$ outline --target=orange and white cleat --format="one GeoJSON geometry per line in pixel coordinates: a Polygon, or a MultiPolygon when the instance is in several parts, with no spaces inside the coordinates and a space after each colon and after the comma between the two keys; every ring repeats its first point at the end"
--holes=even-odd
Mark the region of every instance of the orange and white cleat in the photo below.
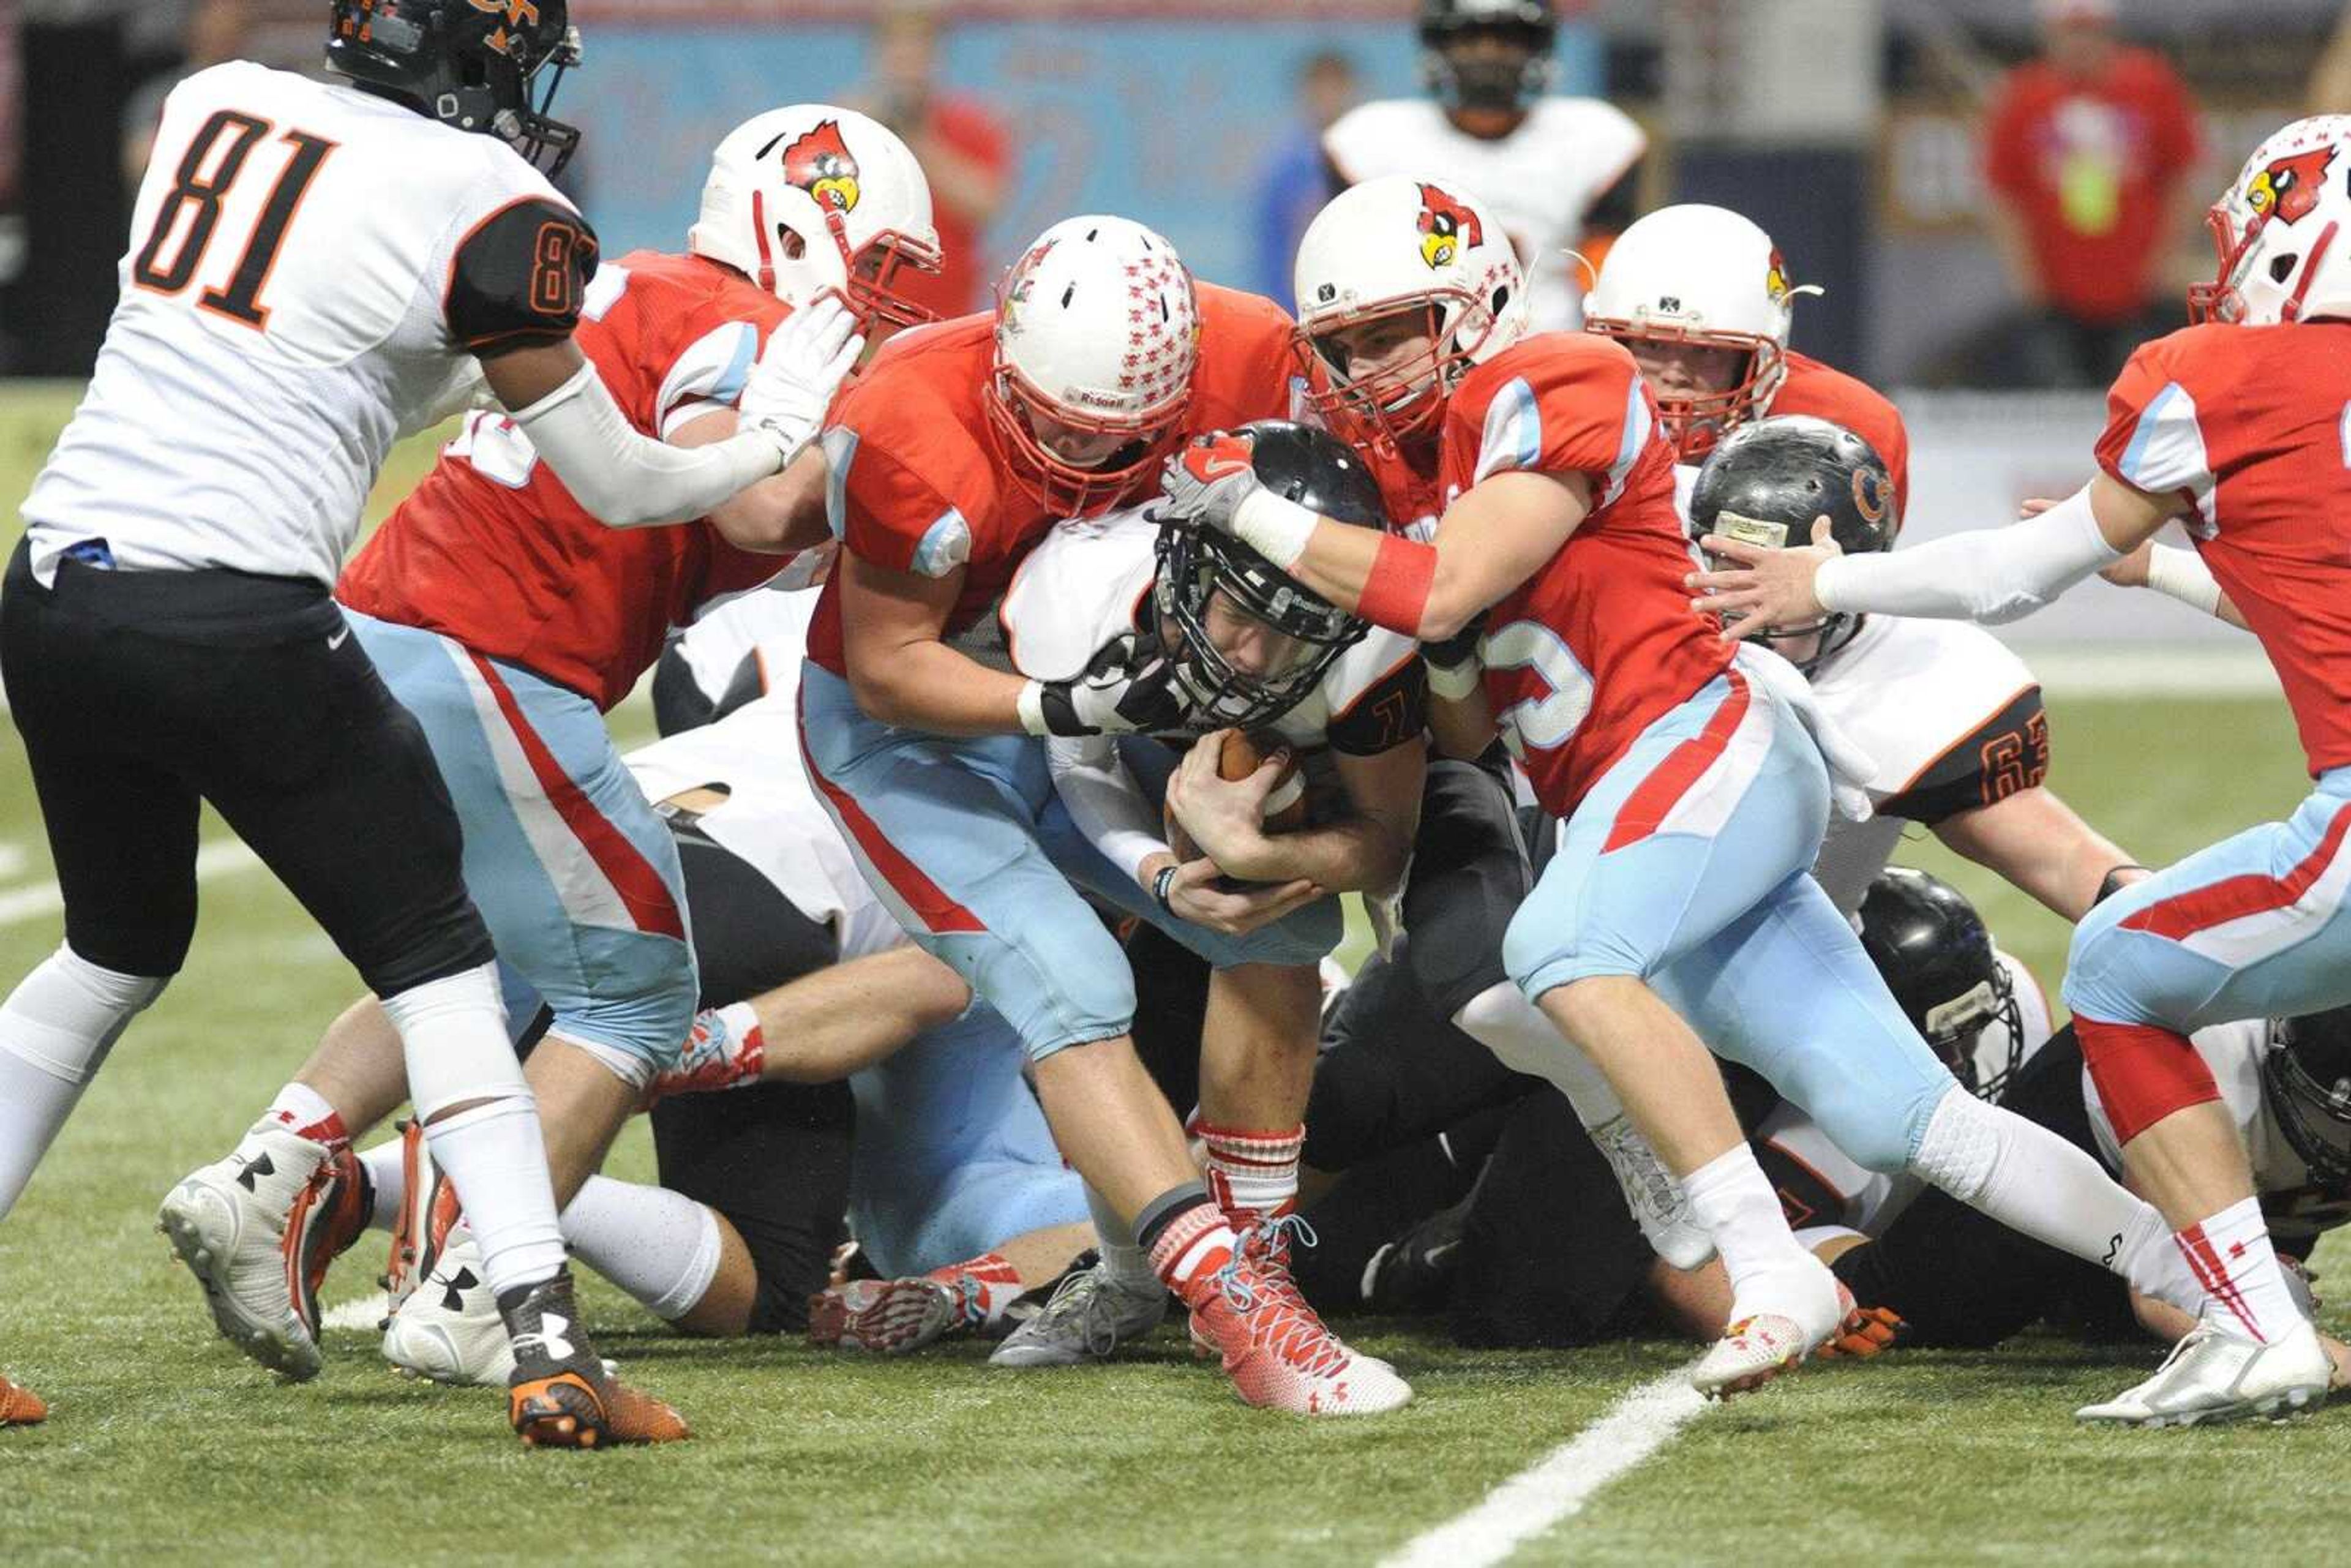
{"type": "Polygon", "coordinates": [[[1281,1274],[1270,1274],[1246,1251],[1224,1268],[1207,1275],[1186,1297],[1196,1343],[1215,1348],[1239,1396],[1250,1406],[1320,1416],[1376,1414],[1400,1407],[1412,1398],[1412,1389],[1387,1363],[1353,1351],[1333,1334],[1281,1274]]]}
{"type": "Polygon", "coordinates": [[[47,1415],[47,1407],[43,1400],[30,1390],[0,1376],[0,1427],[34,1425],[42,1422],[47,1415]]]}
{"type": "Polygon", "coordinates": [[[608,1371],[589,1342],[574,1301],[571,1278],[567,1268],[549,1280],[507,1292],[497,1303],[512,1342],[517,1364],[508,1385],[510,1424],[526,1447],[589,1449],[624,1445],[678,1441],[691,1436],[684,1419],[666,1403],[626,1385],[608,1371]]]}

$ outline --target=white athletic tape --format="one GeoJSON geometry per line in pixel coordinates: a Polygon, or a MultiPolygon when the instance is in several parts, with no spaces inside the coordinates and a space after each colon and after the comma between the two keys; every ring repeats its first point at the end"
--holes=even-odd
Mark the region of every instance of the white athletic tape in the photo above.
{"type": "Polygon", "coordinates": [[[1682,1426],[1706,1409],[1706,1401],[1690,1386],[1686,1365],[1631,1390],[1595,1423],[1528,1469],[1499,1484],[1475,1508],[1418,1536],[1384,1560],[1380,1568],[1487,1568],[1579,1511],[1602,1488],[1635,1468],[1668,1442],[1682,1426]]]}

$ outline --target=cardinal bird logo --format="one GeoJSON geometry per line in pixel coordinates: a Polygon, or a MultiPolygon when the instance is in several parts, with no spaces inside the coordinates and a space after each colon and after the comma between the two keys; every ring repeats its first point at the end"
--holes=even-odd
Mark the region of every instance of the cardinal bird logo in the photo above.
{"type": "Polygon", "coordinates": [[[1422,183],[1417,186],[1423,204],[1417,219],[1422,260],[1432,270],[1442,268],[1455,260],[1462,246],[1475,246],[1483,243],[1482,225],[1477,214],[1463,203],[1432,184],[1422,183]]]}
{"type": "Polygon", "coordinates": [[[1770,251],[1764,286],[1769,298],[1775,304],[1785,302],[1790,291],[1783,257],[1776,246],[1770,251]]]}
{"type": "Polygon", "coordinates": [[[859,165],[846,145],[837,120],[826,120],[786,147],[783,155],[784,176],[788,183],[807,191],[820,205],[838,213],[852,212],[860,201],[859,165]]]}
{"type": "Polygon", "coordinates": [[[2335,156],[2336,147],[2328,145],[2278,159],[2254,175],[2246,195],[2255,215],[2290,225],[2314,209],[2325,172],[2335,156]]]}

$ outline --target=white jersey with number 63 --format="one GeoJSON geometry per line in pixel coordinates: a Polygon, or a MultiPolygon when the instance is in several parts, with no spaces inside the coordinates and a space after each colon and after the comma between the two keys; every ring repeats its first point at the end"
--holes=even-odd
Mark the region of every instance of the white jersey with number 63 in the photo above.
{"type": "Polygon", "coordinates": [[[120,298],[87,395],[25,503],[37,575],[50,581],[57,556],[75,544],[123,570],[226,569],[332,582],[359,528],[364,499],[392,442],[455,411],[476,379],[474,350],[567,335],[595,243],[575,213],[536,170],[494,136],[462,132],[385,99],[243,61],[196,73],[168,96],[119,270],[120,298]]]}

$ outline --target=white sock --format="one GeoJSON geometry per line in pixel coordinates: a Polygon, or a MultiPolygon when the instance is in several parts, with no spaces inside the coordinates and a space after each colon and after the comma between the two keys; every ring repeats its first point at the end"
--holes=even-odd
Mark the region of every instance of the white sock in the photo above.
{"type": "Polygon", "coordinates": [[[2264,1343],[2275,1343],[2305,1317],[2287,1285],[2256,1197],[2249,1197],[2176,1234],[2175,1240],[2189,1267],[2222,1310],[2222,1324],[2233,1324],[2264,1343]]]}
{"type": "Polygon", "coordinates": [[[91,964],[62,946],[31,971],[0,1006],[0,1217],[6,1216],[83,1092],[132,1018],[160,996],[169,978],[123,975],[91,964]]]}
{"type": "Polygon", "coordinates": [[[1131,1228],[1090,1185],[1084,1189],[1105,1274],[1116,1283],[1140,1291],[1158,1287],[1158,1276],[1136,1239],[1131,1228]]]}
{"type": "Polygon", "coordinates": [[[358,1154],[357,1157],[369,1173],[373,1197],[373,1208],[367,1221],[371,1228],[389,1232],[394,1229],[406,1193],[402,1139],[396,1138],[358,1154]]]}
{"type": "Polygon", "coordinates": [[[1697,1220],[1708,1230],[1726,1268],[1736,1299],[1745,1280],[1810,1260],[1792,1236],[1778,1196],[1761,1172],[1750,1145],[1742,1141],[1683,1179],[1682,1185],[1697,1220]]]}
{"type": "MultiPolygon", "coordinates": [[[[2149,1206],[2119,1186],[2093,1156],[2045,1128],[1976,1098],[1955,1082],[1937,1105],[1911,1163],[1913,1172],[2011,1229],[2127,1277],[2126,1244],[2146,1227],[2149,1206]]],[[[2195,1312],[2201,1298],[2171,1303],[2195,1312]]],[[[2171,1301],[2160,1289],[2148,1291],[2171,1301]]]]}
{"type": "Polygon", "coordinates": [[[312,1087],[298,1082],[288,1082],[278,1092],[265,1115],[302,1131],[337,1117],[335,1107],[312,1087]]]}
{"type": "Polygon", "coordinates": [[[1602,1072],[1585,1053],[1564,1039],[1551,1021],[1511,982],[1500,982],[1474,998],[1454,1015],[1454,1024],[1486,1046],[1506,1067],[1549,1081],[1568,1098],[1581,1123],[1587,1129],[1602,1126],[1624,1113],[1622,1103],[1602,1072]]]}
{"type": "Polygon", "coordinates": [[[667,1322],[684,1317],[708,1291],[720,1260],[721,1239],[717,1218],[708,1207],[683,1195],[660,1187],[622,1182],[599,1176],[590,1177],[561,1215],[564,1237],[580,1260],[667,1322]]]}
{"type": "Polygon", "coordinates": [[[380,998],[402,1039],[412,1095],[435,1163],[454,1182],[483,1254],[485,1276],[496,1294],[546,1281],[562,1270],[565,1255],[535,1103],[507,1035],[504,1006],[494,965],[486,965],[380,998]],[[440,1114],[445,1107],[482,1101],[455,1115],[440,1114]]]}

